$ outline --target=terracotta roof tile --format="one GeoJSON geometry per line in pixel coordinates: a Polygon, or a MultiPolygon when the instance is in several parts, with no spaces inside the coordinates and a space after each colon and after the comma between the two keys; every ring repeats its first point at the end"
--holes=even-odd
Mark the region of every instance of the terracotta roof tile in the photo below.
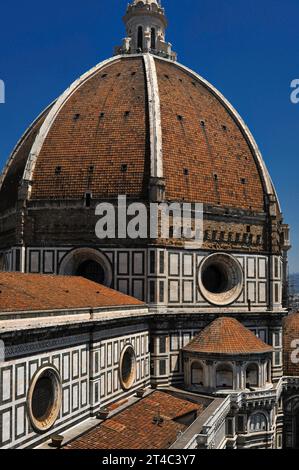
{"type": "Polygon", "coordinates": [[[0,273],[0,312],[20,311],[55,310],[65,309],[130,306],[134,306],[145,305],[136,299],[101,285],[80,277],[46,275],[13,273],[0,273]]]}
{"type": "Polygon", "coordinates": [[[184,347],[185,351],[193,352],[221,354],[226,354],[230,355],[237,354],[246,354],[271,352],[273,348],[262,341],[235,319],[227,317],[220,317],[209,325],[191,341],[188,345],[184,347]]]}
{"type": "Polygon", "coordinates": [[[19,187],[30,152],[30,151],[38,133],[45,119],[51,108],[48,108],[43,114],[28,130],[24,136],[18,147],[15,151],[15,155],[3,182],[3,184],[0,190],[0,211],[14,207],[17,201],[19,187]]]}
{"type": "MultiPolygon", "coordinates": [[[[77,88],[59,111],[45,139],[34,170],[31,200],[82,199],[86,191],[91,191],[94,198],[111,198],[121,194],[143,199],[148,197],[150,169],[150,129],[147,96],[146,76],[142,56],[118,59],[102,68],[77,88]],[[126,170],[122,171],[122,165],[126,165],[126,170]]],[[[160,97],[163,150],[163,163],[166,186],[166,199],[191,201],[259,211],[264,211],[264,194],[262,177],[248,142],[236,120],[209,88],[198,81],[196,77],[181,69],[174,63],[165,62],[155,57],[160,97]]],[[[16,194],[19,181],[36,134],[37,127],[20,148],[21,157],[16,160],[4,182],[4,188],[12,190],[16,194]]],[[[16,201],[9,194],[2,199],[3,207],[16,201]]]]}
{"type": "Polygon", "coordinates": [[[142,57],[113,62],[98,72],[78,89],[67,101],[58,114],[41,150],[34,173],[34,182],[32,192],[32,199],[81,199],[86,191],[91,191],[94,198],[109,198],[122,194],[143,198],[147,192],[150,163],[149,133],[146,97],[146,84],[142,57]],[[61,170],[59,175],[55,174],[55,169],[59,166],[61,170]],[[122,165],[127,165],[126,172],[121,170],[122,165]]]}
{"type": "Polygon", "coordinates": [[[88,432],[71,443],[64,447],[67,449],[163,449],[167,448],[176,440],[178,432],[186,429],[186,425],[174,421],[174,419],[192,412],[199,414],[203,411],[203,406],[178,398],[166,393],[157,391],[128,408],[114,417],[105,421],[98,427],[88,432]],[[153,418],[157,415],[158,411],[164,419],[163,423],[159,426],[153,423],[153,418]]]}
{"type": "Polygon", "coordinates": [[[160,95],[163,143],[163,162],[166,181],[166,200],[181,200],[242,208],[252,208],[258,211],[264,211],[264,195],[263,184],[257,164],[250,148],[237,122],[214,94],[194,77],[187,72],[180,69],[175,65],[156,59],[160,95]],[[188,169],[188,176],[184,176],[184,169],[188,169]],[[246,184],[242,183],[241,178],[246,179],[246,184]]]}

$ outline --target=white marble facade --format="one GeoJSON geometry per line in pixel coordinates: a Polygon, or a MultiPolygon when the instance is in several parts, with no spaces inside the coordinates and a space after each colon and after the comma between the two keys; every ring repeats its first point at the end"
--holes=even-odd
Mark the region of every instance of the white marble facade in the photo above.
{"type": "MultiPolygon", "coordinates": [[[[100,247],[95,249],[103,254],[111,262],[112,276],[111,287],[144,301],[155,307],[162,309],[179,309],[187,312],[196,307],[197,311],[216,308],[205,300],[198,288],[198,268],[203,259],[208,256],[210,252],[152,248],[144,249],[101,249],[100,247]]],[[[252,308],[260,312],[278,310],[282,310],[282,258],[278,256],[271,256],[251,254],[231,253],[241,265],[244,277],[243,281],[244,285],[240,297],[228,308],[232,310],[248,309],[249,300],[252,308]]],[[[61,262],[66,255],[71,252],[72,248],[55,247],[51,248],[30,247],[21,251],[19,248],[13,248],[7,252],[3,253],[7,271],[19,271],[23,267],[23,272],[49,274],[65,274],[60,271],[61,262]]]]}
{"type": "Polygon", "coordinates": [[[86,335],[80,335],[53,339],[32,343],[21,344],[16,347],[8,347],[6,353],[6,361],[0,365],[0,448],[16,448],[33,447],[54,433],[62,431],[93,415],[104,405],[126,396],[126,392],[122,389],[119,378],[119,358],[122,350],[126,344],[131,344],[134,348],[136,356],[136,374],[131,393],[138,387],[149,384],[149,334],[142,324],[133,329],[109,331],[108,338],[102,333],[95,334],[94,342],[90,344],[86,335]],[[34,374],[43,366],[53,366],[58,370],[62,388],[62,402],[58,418],[51,430],[43,434],[36,433],[32,428],[27,411],[28,390],[34,374]]]}

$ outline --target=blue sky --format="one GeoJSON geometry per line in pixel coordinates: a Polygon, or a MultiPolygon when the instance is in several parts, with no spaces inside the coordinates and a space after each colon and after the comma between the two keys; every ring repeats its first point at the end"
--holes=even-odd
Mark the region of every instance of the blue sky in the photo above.
{"type": "MultiPolygon", "coordinates": [[[[243,117],[253,133],[262,152],[278,191],[286,221],[292,226],[292,241],[293,247],[290,257],[291,271],[299,271],[299,219],[298,215],[299,195],[299,105],[292,104],[290,98],[290,82],[299,77],[299,0],[185,0],[163,0],[169,20],[168,38],[179,55],[179,61],[192,68],[211,82],[229,99],[243,117]]],[[[0,104],[0,168],[4,164],[13,146],[25,129],[47,104],[57,97],[72,81],[95,64],[112,55],[113,46],[120,43],[125,31],[121,19],[126,7],[126,0],[91,0],[84,2],[76,0],[54,0],[42,3],[36,0],[1,3],[0,52],[0,78],[6,83],[6,105],[0,104]]]]}

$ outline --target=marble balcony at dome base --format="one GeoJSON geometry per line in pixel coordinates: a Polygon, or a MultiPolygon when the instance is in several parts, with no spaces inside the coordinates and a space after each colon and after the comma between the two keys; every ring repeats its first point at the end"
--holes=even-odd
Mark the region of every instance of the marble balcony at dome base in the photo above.
{"type": "Polygon", "coordinates": [[[5,344],[5,359],[0,365],[0,448],[47,447],[52,434],[63,434],[66,448],[102,448],[109,438],[124,448],[130,441],[132,448],[259,448],[299,448],[299,371],[292,359],[294,341],[299,336],[298,316],[289,316],[286,308],[289,237],[289,227],[285,224],[277,193],[255,140],[242,118],[221,93],[202,77],[179,62],[165,36],[167,21],[163,7],[159,1],[131,1],[124,17],[126,37],[110,59],[104,60],[79,78],[41,114],[20,139],[8,160],[0,179],[0,338],[5,344]],[[98,239],[95,232],[97,204],[104,202],[116,206],[120,195],[127,196],[127,204],[178,203],[203,204],[203,241],[200,247],[186,238],[98,239]],[[126,417],[132,416],[145,410],[144,427],[128,440],[133,425],[126,430],[126,417]],[[160,428],[156,439],[151,438],[157,424],[160,428]]]}

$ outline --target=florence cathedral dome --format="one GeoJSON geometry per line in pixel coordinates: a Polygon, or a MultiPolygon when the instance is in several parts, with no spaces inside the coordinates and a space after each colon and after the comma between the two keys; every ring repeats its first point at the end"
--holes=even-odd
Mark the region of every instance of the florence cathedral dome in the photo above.
{"type": "Polygon", "coordinates": [[[177,62],[170,45],[164,41],[166,22],[164,11],[158,2],[140,1],[128,6],[125,20],[128,36],[112,58],[100,63],[77,80],[54,102],[42,114],[26,132],[13,152],[3,173],[0,196],[0,208],[2,212],[16,206],[19,191],[26,201],[82,200],[88,192],[94,200],[112,198],[122,193],[133,199],[148,199],[153,185],[157,185],[165,201],[199,202],[220,207],[241,209],[261,213],[266,212],[271,198],[276,195],[259,150],[250,132],[230,103],[210,84],[196,73],[177,62]]]}

